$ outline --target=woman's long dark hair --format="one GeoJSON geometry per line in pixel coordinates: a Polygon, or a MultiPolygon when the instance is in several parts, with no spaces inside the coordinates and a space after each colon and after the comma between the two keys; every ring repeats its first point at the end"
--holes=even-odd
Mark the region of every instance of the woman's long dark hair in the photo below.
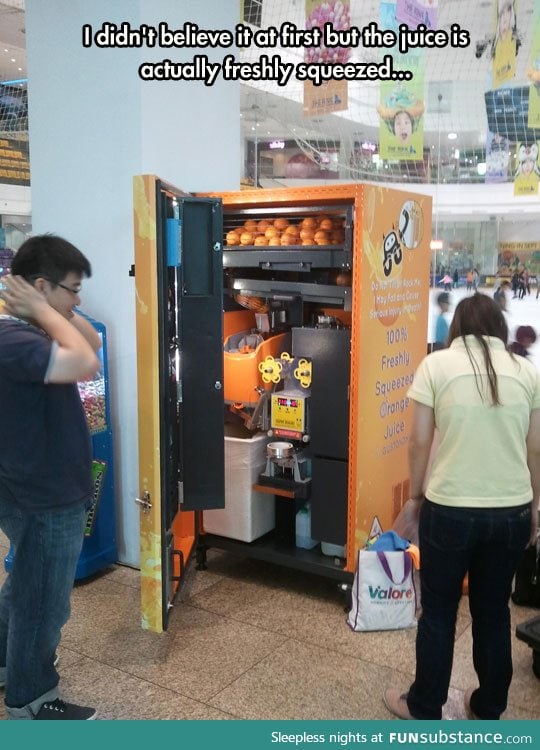
{"type": "Polygon", "coordinates": [[[497,375],[492,362],[489,346],[483,337],[488,336],[500,339],[506,347],[508,339],[508,329],[504,315],[499,305],[487,295],[477,293],[472,296],[462,299],[457,306],[449,329],[448,340],[448,346],[457,338],[462,338],[473,368],[477,387],[480,395],[484,398],[479,382],[480,371],[467,343],[465,337],[469,335],[474,335],[482,350],[491,394],[492,405],[500,405],[497,375]]]}

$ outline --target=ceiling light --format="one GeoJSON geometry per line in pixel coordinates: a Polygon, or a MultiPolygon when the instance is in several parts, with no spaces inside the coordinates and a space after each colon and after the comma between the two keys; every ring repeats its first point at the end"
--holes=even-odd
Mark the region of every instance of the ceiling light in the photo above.
{"type": "Polygon", "coordinates": [[[449,132],[447,137],[448,137],[449,140],[453,140],[457,139],[458,136],[457,133],[453,132],[449,132]]]}
{"type": "Polygon", "coordinates": [[[11,62],[16,62],[16,59],[15,58],[11,58],[11,62]]]}

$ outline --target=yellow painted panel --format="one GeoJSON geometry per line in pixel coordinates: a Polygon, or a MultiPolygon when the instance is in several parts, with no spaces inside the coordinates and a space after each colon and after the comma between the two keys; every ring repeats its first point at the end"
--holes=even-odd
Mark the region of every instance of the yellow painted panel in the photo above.
{"type": "Polygon", "coordinates": [[[158,328],[156,206],[156,180],[155,176],[134,176],[135,287],[136,291],[136,312],[138,400],[139,470],[139,497],[147,492],[152,506],[148,513],[141,509],[140,518],[141,610],[142,627],[158,632],[163,630],[162,591],[161,506],[159,404],[159,351],[158,328]]]}

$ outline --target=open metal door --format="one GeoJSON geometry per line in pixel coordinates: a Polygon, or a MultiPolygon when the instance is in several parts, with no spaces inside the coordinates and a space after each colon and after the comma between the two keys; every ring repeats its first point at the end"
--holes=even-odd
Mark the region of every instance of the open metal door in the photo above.
{"type": "Polygon", "coordinates": [[[141,601],[142,627],[159,632],[166,629],[168,616],[195,544],[198,511],[224,507],[223,374],[222,335],[222,208],[220,199],[194,198],[152,176],[134,177],[135,251],[139,440],[139,487],[141,562],[141,601]]]}

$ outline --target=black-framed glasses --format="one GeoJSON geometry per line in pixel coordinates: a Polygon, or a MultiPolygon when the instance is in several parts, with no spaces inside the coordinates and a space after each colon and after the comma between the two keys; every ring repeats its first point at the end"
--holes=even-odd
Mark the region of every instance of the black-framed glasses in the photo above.
{"type": "Polygon", "coordinates": [[[31,283],[37,279],[42,278],[47,281],[52,285],[60,287],[74,295],[79,295],[82,288],[81,284],[75,289],[74,289],[63,284],[48,277],[43,276],[39,274],[25,277],[28,282],[31,283]]]}
{"type": "Polygon", "coordinates": [[[71,288],[59,282],[54,282],[49,280],[50,282],[51,283],[75,295],[79,295],[81,290],[81,286],[80,286],[76,289],[71,288]]]}
{"type": "MultiPolygon", "coordinates": [[[[79,295],[81,288],[80,284],[76,289],[74,289],[54,280],[47,277],[40,277],[43,278],[51,284],[59,287],[69,292],[74,295],[79,295]]],[[[40,278],[39,277],[32,277],[34,278],[40,278]]]]}

